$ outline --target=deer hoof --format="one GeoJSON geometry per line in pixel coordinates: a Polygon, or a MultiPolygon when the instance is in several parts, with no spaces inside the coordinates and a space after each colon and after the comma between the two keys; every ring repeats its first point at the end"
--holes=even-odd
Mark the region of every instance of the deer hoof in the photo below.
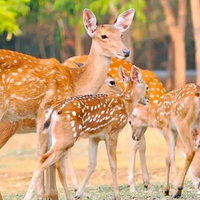
{"type": "Polygon", "coordinates": [[[58,196],[48,196],[47,195],[46,200],[59,200],[58,196]]]}
{"type": "Polygon", "coordinates": [[[165,190],[167,191],[164,191],[164,195],[167,196],[169,196],[169,190],[165,190]]]}
{"type": "Polygon", "coordinates": [[[181,197],[182,189],[184,188],[178,188],[174,194],[173,196],[174,198],[178,198],[181,197]]]}

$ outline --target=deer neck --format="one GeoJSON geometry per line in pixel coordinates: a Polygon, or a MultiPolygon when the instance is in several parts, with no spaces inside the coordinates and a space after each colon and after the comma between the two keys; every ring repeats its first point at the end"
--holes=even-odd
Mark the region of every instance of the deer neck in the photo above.
{"type": "Polygon", "coordinates": [[[156,124],[155,111],[155,106],[151,105],[147,105],[146,108],[147,106],[146,113],[145,112],[144,116],[146,119],[148,126],[151,127],[156,128],[156,124]]]}
{"type": "Polygon", "coordinates": [[[133,110],[136,106],[139,100],[140,99],[134,98],[133,100],[132,96],[132,94],[133,96],[132,91],[127,91],[125,90],[121,95],[122,99],[124,102],[128,116],[130,116],[133,111],[133,110]]]}
{"type": "Polygon", "coordinates": [[[100,52],[96,49],[94,43],[92,43],[92,45],[90,53],[86,62],[83,66],[77,69],[71,69],[74,71],[76,70],[76,73],[73,73],[72,76],[74,88],[74,93],[75,95],[92,94],[96,93],[104,83],[105,80],[107,76],[109,65],[110,67],[111,58],[109,58],[105,56],[100,52]]]}

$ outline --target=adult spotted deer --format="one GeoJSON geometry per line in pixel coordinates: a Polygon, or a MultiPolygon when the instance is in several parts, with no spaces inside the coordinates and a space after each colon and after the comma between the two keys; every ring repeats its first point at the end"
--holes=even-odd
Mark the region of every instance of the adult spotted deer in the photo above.
{"type": "MultiPolygon", "coordinates": [[[[121,34],[128,29],[132,21],[134,14],[134,9],[129,9],[121,14],[113,25],[96,25],[96,17],[90,10],[85,9],[83,13],[83,18],[85,27],[92,40],[92,44],[89,56],[87,61],[82,68],[70,69],[62,65],[55,59],[38,59],[28,55],[6,50],[0,50],[0,64],[1,72],[0,80],[1,84],[0,91],[0,107],[1,113],[0,118],[3,122],[3,130],[6,130],[5,126],[7,125],[13,129],[13,133],[9,132],[9,136],[6,131],[1,133],[0,144],[3,146],[11,136],[15,133],[17,125],[21,119],[37,119],[37,131],[40,143],[40,154],[46,152],[47,148],[47,137],[42,134],[44,120],[45,116],[45,110],[51,106],[56,101],[80,94],[93,94],[97,92],[104,82],[107,76],[108,69],[112,57],[117,57],[121,59],[124,59],[129,56],[129,52],[123,43],[122,40],[121,34]]],[[[46,194],[47,198],[57,199],[57,190],[50,185],[47,186],[46,194]]],[[[38,186],[38,199],[44,198],[45,192],[43,185],[43,178],[41,177],[38,186]]],[[[47,184],[53,183],[54,181],[47,180],[47,184]]],[[[48,174],[47,178],[51,176],[48,174]]]]}
{"type": "Polygon", "coordinates": [[[200,86],[195,84],[188,84],[180,89],[174,90],[164,95],[159,99],[157,104],[153,106],[142,106],[135,109],[131,118],[130,122],[133,129],[133,139],[138,140],[140,139],[141,133],[135,131],[134,128],[135,127],[149,126],[158,128],[163,134],[165,138],[168,148],[166,159],[166,179],[164,189],[165,194],[168,195],[169,193],[169,176],[170,168],[172,165],[173,173],[173,183],[174,191],[173,196],[176,198],[180,197],[183,187],[186,174],[195,154],[197,149],[200,145],[199,123],[200,115],[200,86]],[[185,158],[185,162],[183,170],[180,178],[178,182],[175,164],[175,149],[177,137],[179,137],[184,147],[185,158]]]}
{"type": "Polygon", "coordinates": [[[67,150],[69,150],[79,138],[89,138],[92,150],[90,153],[89,157],[91,165],[88,170],[86,177],[76,195],[76,199],[80,199],[82,197],[85,186],[95,168],[97,147],[100,140],[104,140],[106,145],[113,181],[114,195],[114,199],[120,199],[120,197],[117,180],[116,151],[118,136],[119,133],[127,123],[128,118],[137,104],[139,100],[146,97],[147,86],[143,79],[139,69],[133,66],[131,70],[131,77],[127,76],[122,67],[119,68],[120,75],[125,85],[125,91],[120,95],[111,95],[103,94],[79,96],[70,98],[66,100],[63,100],[53,105],[48,111],[46,115],[46,120],[44,126],[44,134],[48,132],[49,136],[52,137],[52,145],[47,153],[40,156],[37,163],[37,167],[34,173],[28,190],[25,197],[26,200],[30,200],[37,180],[45,169],[56,162],[58,162],[58,171],[60,180],[64,188],[67,199],[71,199],[67,186],[65,174],[65,157],[67,150]]]}

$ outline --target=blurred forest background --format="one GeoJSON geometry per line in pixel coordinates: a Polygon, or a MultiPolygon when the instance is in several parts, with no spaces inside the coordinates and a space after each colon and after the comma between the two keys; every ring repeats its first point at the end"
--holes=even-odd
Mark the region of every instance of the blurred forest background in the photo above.
{"type": "Polygon", "coordinates": [[[143,69],[153,70],[164,84],[167,90],[182,86],[187,82],[195,82],[200,83],[200,0],[104,0],[9,0],[0,0],[0,48],[14,50],[42,58],[56,57],[61,62],[70,57],[77,55],[89,54],[91,40],[84,30],[82,19],[82,13],[84,8],[88,8],[92,10],[96,16],[98,23],[113,23],[116,17],[126,9],[133,8],[137,11],[131,27],[124,35],[124,40],[127,46],[131,51],[131,56],[128,60],[143,69]]]}

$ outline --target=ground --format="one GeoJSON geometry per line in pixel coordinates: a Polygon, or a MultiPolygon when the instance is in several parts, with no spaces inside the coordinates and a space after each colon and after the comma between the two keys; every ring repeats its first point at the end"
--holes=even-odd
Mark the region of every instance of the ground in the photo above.
{"type": "MultiPolygon", "coordinates": [[[[20,195],[24,196],[23,192],[27,190],[31,177],[36,165],[36,159],[37,155],[36,148],[36,136],[35,132],[30,134],[15,134],[4,147],[0,150],[0,190],[4,199],[22,199],[20,195]]],[[[147,148],[147,163],[150,176],[150,180],[153,185],[158,183],[163,184],[165,176],[165,163],[166,145],[163,137],[154,129],[149,128],[146,134],[147,148]]],[[[97,167],[90,180],[87,186],[92,191],[104,189],[105,185],[111,186],[112,183],[111,174],[106,153],[104,142],[100,142],[98,153],[97,167]]],[[[118,179],[121,188],[126,187],[127,181],[127,176],[130,153],[130,145],[131,139],[128,132],[127,126],[120,135],[119,139],[117,152],[118,164],[118,179]]],[[[76,143],[73,149],[73,157],[75,166],[80,180],[83,180],[87,167],[88,153],[87,148],[89,140],[83,139],[76,143]]],[[[137,157],[136,170],[136,183],[138,188],[142,187],[142,175],[141,173],[139,157],[137,157]]],[[[177,166],[179,173],[183,163],[183,159],[177,151],[177,166]]],[[[193,191],[191,182],[188,183],[193,191]]],[[[131,197],[131,199],[140,199],[139,197],[135,198],[131,197]]],[[[59,192],[63,194],[62,188],[59,192]]],[[[185,179],[189,181],[189,176],[185,179]]],[[[124,190],[128,193],[128,188],[124,190]]],[[[162,188],[160,188],[160,192],[162,193],[162,188]]],[[[70,183],[69,179],[67,183],[70,183]]],[[[61,187],[59,182],[59,187],[61,187]]],[[[109,199],[105,197],[104,199],[109,199]]]]}

